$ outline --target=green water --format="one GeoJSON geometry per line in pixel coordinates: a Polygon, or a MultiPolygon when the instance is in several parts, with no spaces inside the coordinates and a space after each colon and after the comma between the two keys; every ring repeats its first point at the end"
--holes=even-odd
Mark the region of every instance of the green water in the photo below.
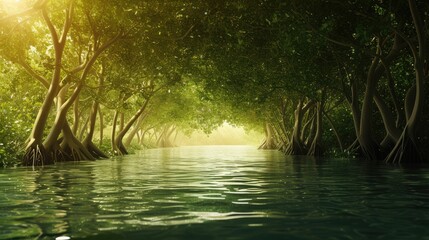
{"type": "Polygon", "coordinates": [[[365,163],[357,160],[337,159],[317,160],[305,157],[286,157],[276,151],[260,151],[248,146],[210,146],[147,150],[136,155],[115,159],[76,163],[59,164],[36,171],[26,168],[0,170],[0,239],[54,239],[60,236],[67,236],[74,239],[295,239],[429,239],[429,168],[407,169],[365,163]]]}

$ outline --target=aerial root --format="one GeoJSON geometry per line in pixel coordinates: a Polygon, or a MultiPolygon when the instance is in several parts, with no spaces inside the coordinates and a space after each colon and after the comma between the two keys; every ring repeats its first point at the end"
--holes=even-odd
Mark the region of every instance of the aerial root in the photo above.
{"type": "Polygon", "coordinates": [[[92,141],[88,141],[83,143],[84,146],[93,157],[97,159],[108,158],[108,156],[101,151],[92,141]]]}
{"type": "Polygon", "coordinates": [[[386,156],[385,162],[393,164],[420,164],[423,160],[423,156],[414,138],[410,137],[406,130],[405,130],[401,136],[399,140],[393,149],[387,157],[386,156]]]}
{"type": "Polygon", "coordinates": [[[23,157],[23,162],[22,160],[23,165],[28,166],[41,166],[54,163],[53,159],[50,156],[48,152],[41,143],[33,142],[32,144],[27,147],[26,152],[23,157]]]}

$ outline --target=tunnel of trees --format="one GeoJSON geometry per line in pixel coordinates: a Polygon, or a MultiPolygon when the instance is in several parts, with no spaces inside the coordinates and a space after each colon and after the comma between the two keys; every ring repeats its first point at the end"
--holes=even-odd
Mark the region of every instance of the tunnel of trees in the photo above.
{"type": "Polygon", "coordinates": [[[427,161],[429,106],[427,97],[429,68],[429,2],[424,0],[364,0],[360,1],[312,0],[307,1],[247,0],[142,1],[124,0],[116,1],[50,0],[3,0],[0,8],[0,165],[14,165],[19,156],[23,165],[44,165],[62,161],[94,160],[114,155],[128,154],[131,145],[150,147],[170,147],[177,132],[188,132],[197,129],[209,132],[225,121],[266,133],[260,149],[278,149],[288,155],[333,156],[356,156],[392,164],[413,164],[427,161]]]}

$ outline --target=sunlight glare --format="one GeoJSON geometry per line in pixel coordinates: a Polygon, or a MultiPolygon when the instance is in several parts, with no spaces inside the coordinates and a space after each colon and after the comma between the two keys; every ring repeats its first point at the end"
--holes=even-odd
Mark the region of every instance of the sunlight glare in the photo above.
{"type": "Polygon", "coordinates": [[[25,3],[21,0],[0,0],[1,4],[1,10],[7,13],[8,14],[14,14],[24,10],[27,7],[23,4],[25,3]]]}
{"type": "Polygon", "coordinates": [[[254,145],[254,146],[258,145],[263,137],[261,133],[253,131],[246,132],[244,128],[238,127],[232,125],[225,121],[224,124],[217,128],[212,133],[208,135],[200,131],[195,131],[189,136],[179,133],[176,142],[179,146],[207,145],[254,145]]]}

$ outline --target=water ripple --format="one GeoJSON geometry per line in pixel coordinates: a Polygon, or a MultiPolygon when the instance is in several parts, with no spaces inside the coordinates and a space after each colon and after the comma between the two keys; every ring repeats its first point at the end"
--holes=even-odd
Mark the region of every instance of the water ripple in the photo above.
{"type": "Polygon", "coordinates": [[[369,166],[353,160],[334,159],[320,160],[304,157],[288,158],[276,151],[258,151],[251,147],[219,147],[190,147],[166,149],[155,149],[141,152],[137,155],[101,161],[49,166],[39,171],[32,171],[25,168],[0,170],[0,239],[38,238],[49,239],[62,235],[78,238],[101,236],[99,239],[116,239],[114,233],[124,236],[130,234],[138,239],[149,236],[155,239],[186,239],[191,232],[199,239],[217,235],[219,239],[259,239],[265,238],[280,239],[318,239],[332,237],[338,239],[421,239],[429,234],[429,189],[427,183],[429,179],[429,169],[410,171],[379,166],[369,166]]]}

